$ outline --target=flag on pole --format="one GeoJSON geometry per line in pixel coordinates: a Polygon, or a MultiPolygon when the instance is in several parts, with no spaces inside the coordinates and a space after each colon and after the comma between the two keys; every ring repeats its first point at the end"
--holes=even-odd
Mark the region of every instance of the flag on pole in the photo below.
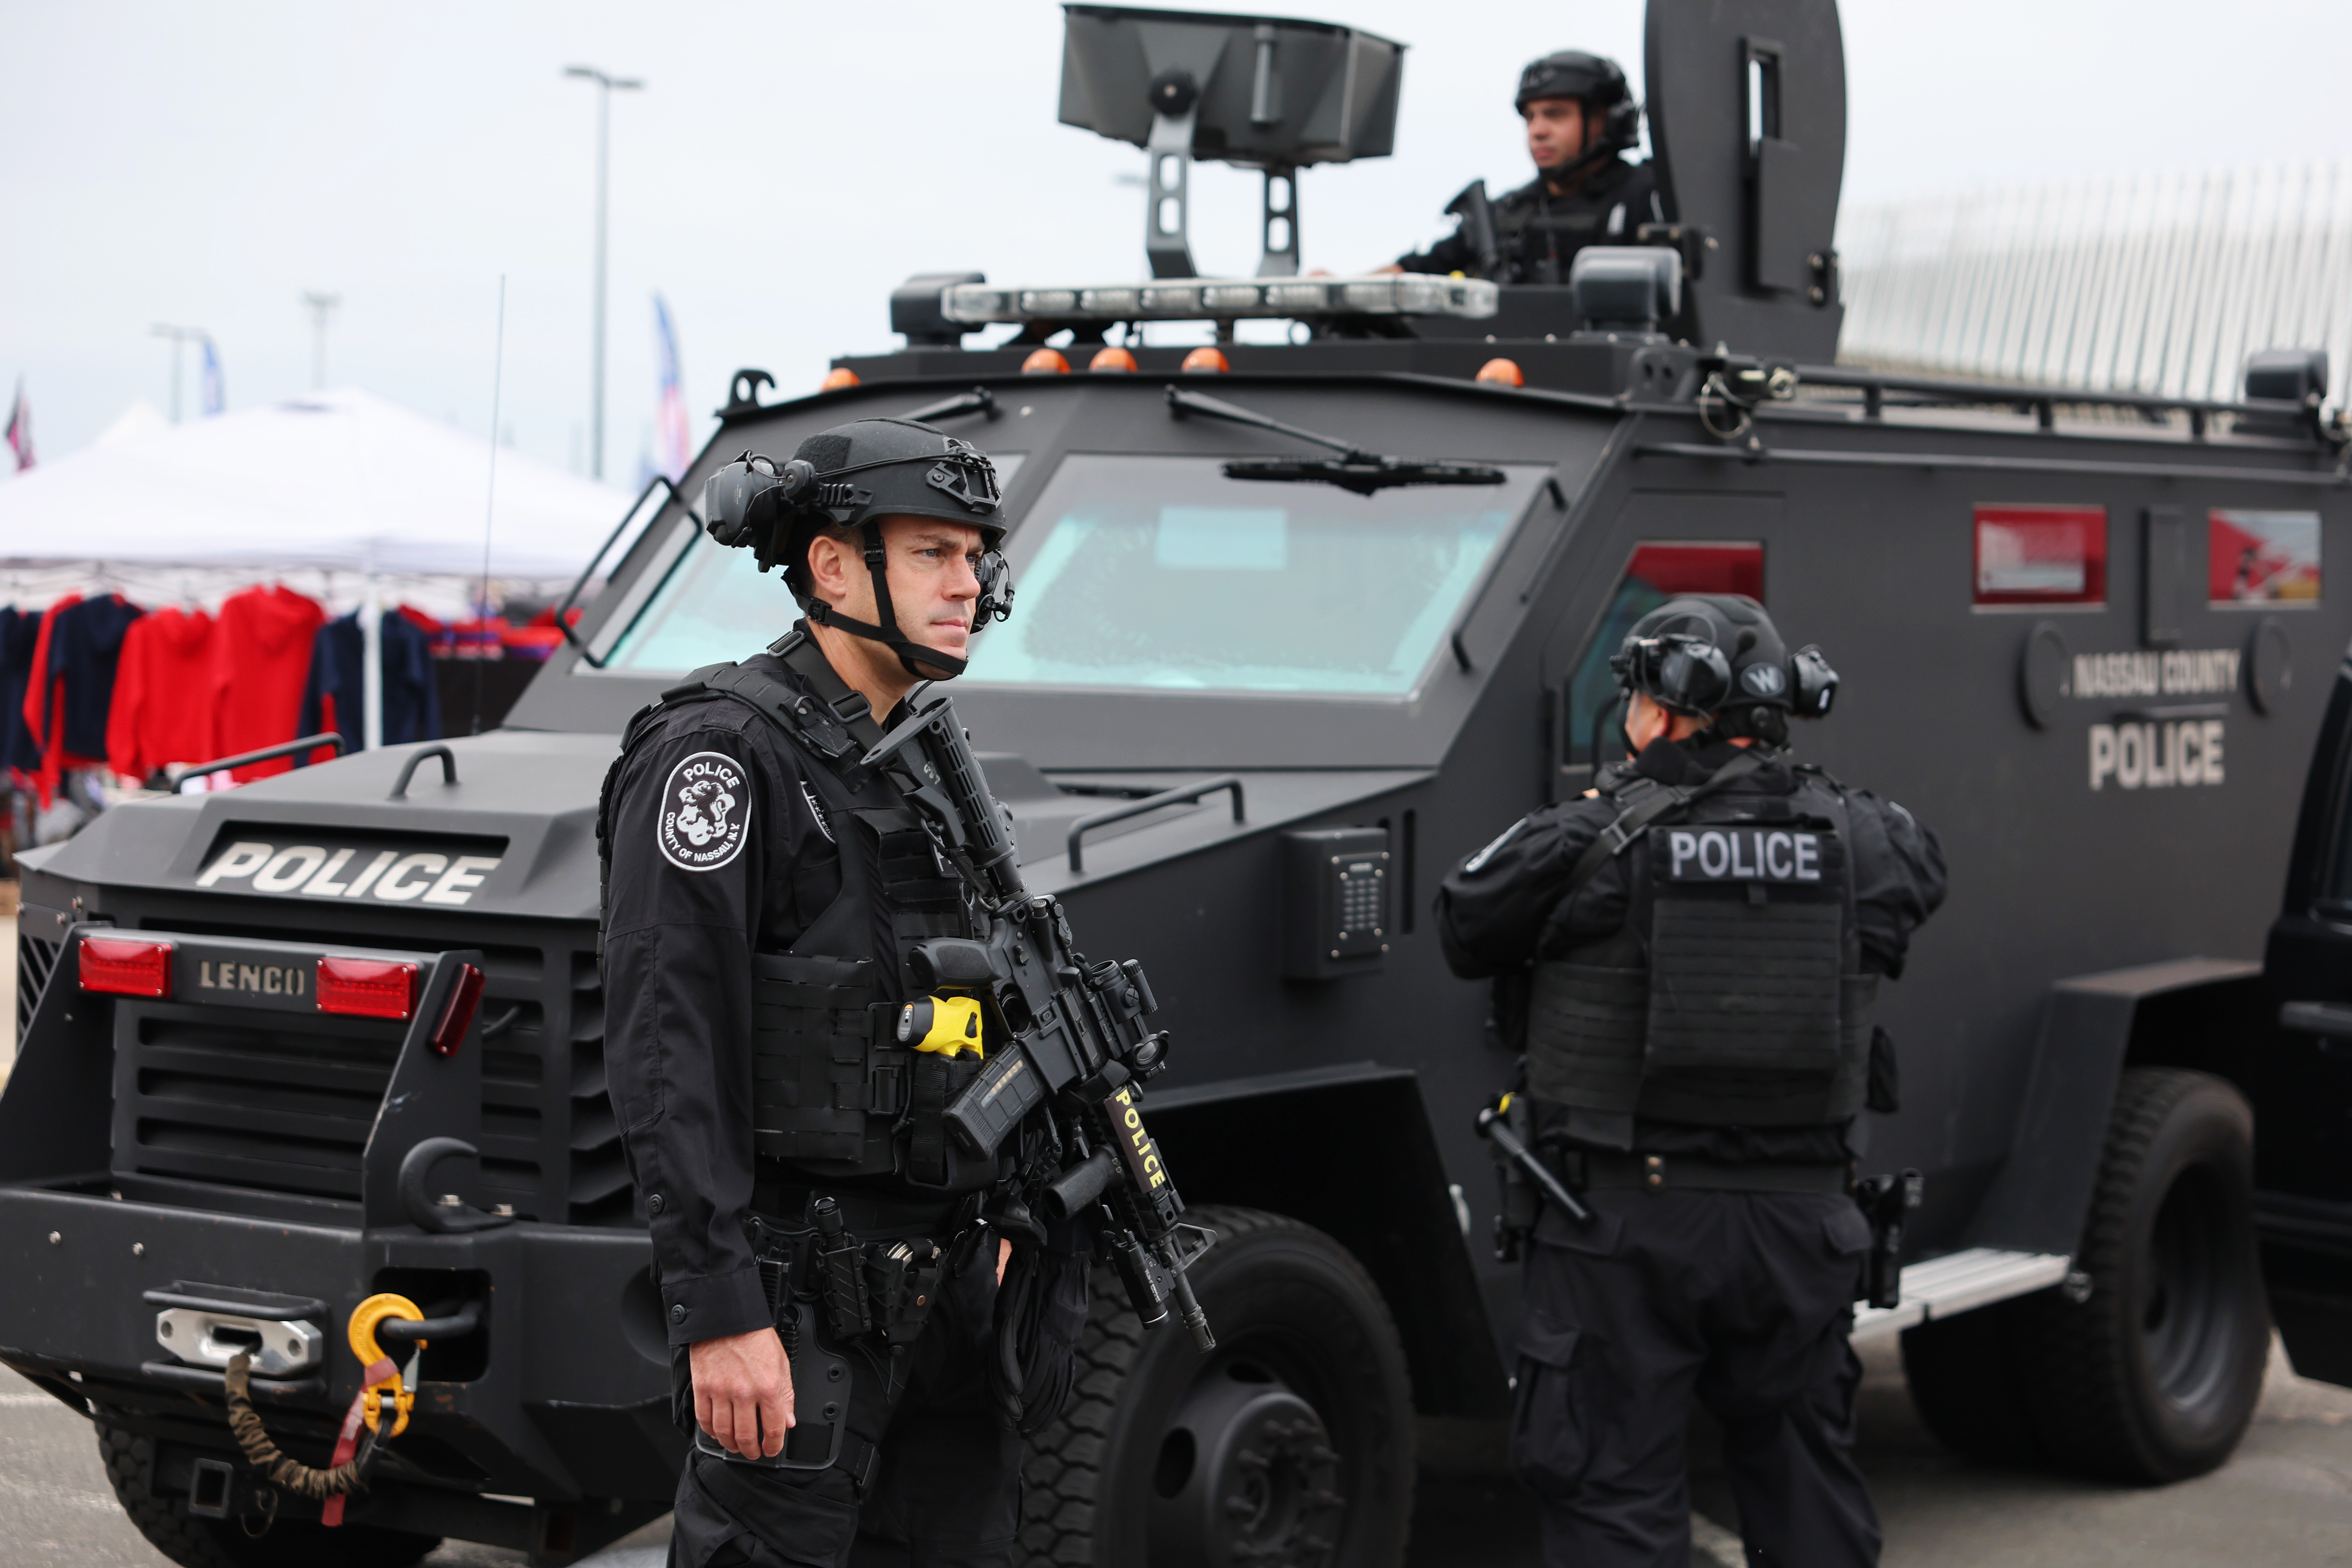
{"type": "Polygon", "coordinates": [[[682,479],[692,456],[690,431],[683,399],[677,347],[670,316],[665,300],[657,292],[654,298],[656,323],[660,384],[656,432],[659,470],[674,481],[682,479]]]}
{"type": "Polygon", "coordinates": [[[225,390],[220,362],[215,343],[207,336],[204,341],[203,381],[203,412],[207,416],[220,415],[225,409],[225,390]]]}
{"type": "Polygon", "coordinates": [[[15,456],[16,470],[22,471],[34,466],[36,460],[30,425],[29,410],[20,378],[16,387],[12,409],[6,427],[6,441],[15,456]]]}

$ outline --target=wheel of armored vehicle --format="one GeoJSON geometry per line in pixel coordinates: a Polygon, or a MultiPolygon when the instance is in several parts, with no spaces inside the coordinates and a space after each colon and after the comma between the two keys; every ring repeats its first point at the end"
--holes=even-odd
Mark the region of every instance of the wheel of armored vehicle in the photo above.
{"type": "Polygon", "coordinates": [[[2228,1458],[2252,1417],[2267,1354],[2269,1322],[2256,1247],[2252,1199],[2252,1113],[2237,1089],[2219,1078],[2169,1068],[2126,1070],[2116,1099],[2095,1193],[2071,1285],[1906,1333],[1905,1359],[1922,1416],[1941,1439],[1971,1457],[2009,1461],[2038,1459],[2107,1479],[2158,1484],[2208,1472],[2228,1458]]]}
{"type": "Polygon", "coordinates": [[[184,1500],[158,1495],[151,1482],[155,1455],[150,1439],[102,1423],[95,1429],[108,1478],[126,1515],[156,1550],[182,1568],[309,1568],[331,1563],[341,1568],[408,1568],[442,1545],[439,1537],[347,1524],[330,1531],[312,1521],[278,1520],[254,1532],[244,1519],[205,1520],[185,1513],[184,1500]]]}
{"type": "Polygon", "coordinates": [[[1330,1237],[1292,1219],[1246,1209],[1202,1207],[1190,1215],[1220,1238],[1191,1276],[1219,1342],[1203,1357],[1179,1325],[1144,1331],[1114,1270],[1098,1271],[1070,1403],[1061,1417],[1029,1444],[1022,1543],[1033,1564],[1201,1568],[1264,1561],[1341,1568],[1376,1568],[1399,1563],[1407,1538],[1414,1486],[1414,1418],[1403,1349],[1391,1318],[1362,1266],[1330,1237]]]}

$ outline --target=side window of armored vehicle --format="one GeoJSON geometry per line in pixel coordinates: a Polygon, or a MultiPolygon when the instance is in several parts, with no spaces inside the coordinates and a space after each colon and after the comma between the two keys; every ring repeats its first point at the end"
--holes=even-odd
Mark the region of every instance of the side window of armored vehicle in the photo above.
{"type": "Polygon", "coordinates": [[[978,639],[966,684],[1403,699],[1420,688],[1549,469],[1538,464],[1502,465],[1503,484],[1392,488],[1364,496],[1328,485],[1233,479],[1219,458],[1079,454],[1066,458],[1007,545],[1017,596],[1013,616],[978,639]]]}
{"type": "Polygon", "coordinates": [[[1979,504],[1973,512],[1973,605],[1979,609],[2037,608],[2097,608],[2105,606],[2108,548],[2106,508],[2096,506],[1979,504]]]}
{"type": "MultiPolygon", "coordinates": [[[[606,671],[636,675],[681,674],[717,662],[741,659],[761,650],[788,629],[799,613],[782,580],[782,569],[761,575],[752,550],[722,548],[698,533],[673,556],[658,583],[631,589],[637,603],[605,658],[606,671]]],[[[1009,493],[1024,455],[992,453],[1002,489],[1009,493]]],[[[597,672],[583,661],[574,671],[587,676],[597,672]]]]}
{"type": "Polygon", "coordinates": [[[2208,517],[2208,602],[2214,607],[2309,608],[2318,605],[2321,586],[2320,518],[2318,512],[2215,509],[2208,517]]]}
{"type": "MultiPolygon", "coordinates": [[[[1596,631],[1580,657],[1565,693],[1563,766],[1584,769],[1592,766],[1596,731],[1605,724],[1618,700],[1617,683],[1609,663],[1639,617],[1677,595],[1690,593],[1737,593],[1763,602],[1764,552],[1761,543],[1686,542],[1647,542],[1637,548],[1596,631]]],[[[1623,748],[1601,741],[1601,761],[1615,760],[1623,748]]]]}

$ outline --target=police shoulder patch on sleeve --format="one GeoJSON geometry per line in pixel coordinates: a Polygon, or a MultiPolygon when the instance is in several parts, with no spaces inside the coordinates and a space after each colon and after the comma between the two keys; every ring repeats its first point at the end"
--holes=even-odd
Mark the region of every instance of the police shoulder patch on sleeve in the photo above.
{"type": "Polygon", "coordinates": [[[712,750],[689,753],[672,768],[663,787],[656,827],[657,846],[664,858],[682,870],[705,873],[724,867],[739,856],[747,838],[751,800],[750,782],[744,766],[734,758],[712,750]]]}
{"type": "Polygon", "coordinates": [[[1515,822],[1501,834],[1463,863],[1462,875],[1475,875],[1486,866],[1495,855],[1525,828],[1528,819],[1524,816],[1515,822]]]}

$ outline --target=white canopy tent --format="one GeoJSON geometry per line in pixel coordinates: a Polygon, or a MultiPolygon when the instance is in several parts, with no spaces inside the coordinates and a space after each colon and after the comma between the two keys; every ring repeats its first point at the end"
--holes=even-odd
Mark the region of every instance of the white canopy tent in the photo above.
{"type": "Polygon", "coordinates": [[[380,744],[381,679],[379,616],[388,580],[481,579],[487,528],[490,578],[568,584],[625,512],[631,497],[506,448],[496,452],[495,510],[488,442],[359,389],[342,389],[171,426],[135,405],[90,447],[0,484],[0,569],[75,566],[152,580],[154,569],[278,575],[298,572],[351,573],[364,584],[362,623],[367,644],[368,746],[380,744]]]}

